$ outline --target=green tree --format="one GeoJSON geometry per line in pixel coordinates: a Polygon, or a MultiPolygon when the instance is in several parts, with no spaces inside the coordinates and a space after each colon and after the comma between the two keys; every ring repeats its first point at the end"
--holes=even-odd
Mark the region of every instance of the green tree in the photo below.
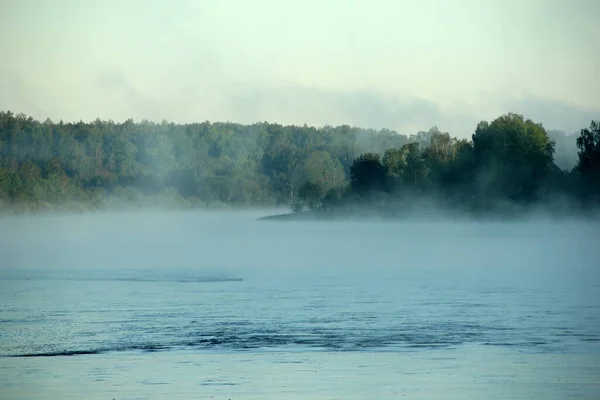
{"type": "Polygon", "coordinates": [[[510,113],[497,118],[490,123],[483,121],[478,124],[475,132],[472,137],[474,154],[477,162],[479,189],[484,196],[496,198],[502,197],[518,202],[531,202],[537,198],[539,185],[546,177],[551,170],[553,163],[554,144],[550,139],[542,125],[534,122],[529,119],[525,120],[522,115],[510,113]]]}
{"type": "Polygon", "coordinates": [[[353,192],[361,196],[369,195],[375,192],[384,191],[386,188],[387,175],[386,170],[378,154],[372,153],[364,153],[355,159],[350,169],[350,184],[353,192]]]}
{"type": "Polygon", "coordinates": [[[427,194],[452,206],[472,210],[491,209],[502,202],[525,204],[573,195],[585,200],[584,207],[597,207],[600,202],[598,170],[599,122],[595,121],[575,139],[559,134],[564,152],[558,167],[554,163],[554,144],[542,126],[517,114],[506,114],[490,122],[480,122],[470,140],[458,140],[434,127],[428,131],[408,136],[386,129],[363,129],[346,125],[331,127],[286,126],[264,122],[248,125],[225,122],[182,124],[126,121],[122,123],[102,121],[67,123],[48,120],[41,122],[22,114],[0,111],[0,196],[3,204],[31,203],[34,209],[40,204],[85,201],[94,207],[102,205],[107,196],[141,204],[167,203],[175,205],[256,205],[291,204],[294,208],[328,210],[368,207],[390,210],[403,208],[427,194]],[[577,166],[570,172],[563,171],[569,149],[568,140],[579,150],[577,166]]]}
{"type": "Polygon", "coordinates": [[[309,181],[317,183],[326,191],[343,185],[345,180],[345,176],[343,168],[341,164],[338,160],[334,160],[326,151],[319,150],[311,153],[301,162],[294,175],[294,180],[299,188],[299,182],[304,182],[309,181]]]}
{"type": "Polygon", "coordinates": [[[325,194],[325,191],[322,185],[318,182],[308,181],[301,185],[295,198],[292,204],[292,210],[295,212],[303,212],[306,208],[312,211],[315,211],[320,208],[322,200],[325,194]]]}
{"type": "Polygon", "coordinates": [[[598,121],[592,121],[589,128],[582,129],[579,136],[576,140],[576,144],[578,149],[578,162],[576,166],[576,172],[580,175],[582,187],[581,194],[586,201],[600,201],[600,120],[598,121]]]}

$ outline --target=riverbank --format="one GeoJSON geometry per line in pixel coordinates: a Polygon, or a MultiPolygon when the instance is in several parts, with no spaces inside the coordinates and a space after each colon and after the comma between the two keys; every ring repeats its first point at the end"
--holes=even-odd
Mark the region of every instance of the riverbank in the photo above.
{"type": "Polygon", "coordinates": [[[404,212],[395,212],[376,210],[321,212],[308,211],[293,213],[274,214],[256,218],[260,221],[285,222],[313,221],[362,221],[366,220],[403,221],[468,221],[491,222],[514,222],[536,220],[577,220],[600,221],[600,212],[596,210],[563,210],[543,209],[523,210],[516,212],[489,211],[487,212],[479,211],[428,209],[426,210],[412,210],[404,212]]]}

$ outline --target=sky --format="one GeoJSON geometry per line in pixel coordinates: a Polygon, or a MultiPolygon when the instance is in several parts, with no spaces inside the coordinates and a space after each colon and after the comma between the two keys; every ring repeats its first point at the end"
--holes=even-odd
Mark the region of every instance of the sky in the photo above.
{"type": "Polygon", "coordinates": [[[408,135],[435,126],[458,137],[469,137],[480,120],[491,120],[507,112],[517,112],[549,128],[575,132],[589,125],[591,119],[600,119],[600,23],[600,2],[596,0],[370,0],[366,1],[350,0],[204,0],[0,0],[0,110],[21,112],[39,119],[74,121],[145,119],[158,122],[164,119],[175,122],[224,121],[251,123],[262,121],[316,126],[345,124],[376,129],[385,127],[408,135]]]}

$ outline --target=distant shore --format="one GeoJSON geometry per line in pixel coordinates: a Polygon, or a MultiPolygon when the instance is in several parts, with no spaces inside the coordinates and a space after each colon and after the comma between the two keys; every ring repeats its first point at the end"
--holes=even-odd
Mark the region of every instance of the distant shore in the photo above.
{"type": "MultiPolygon", "coordinates": [[[[173,203],[173,204],[147,201],[133,202],[90,202],[68,201],[60,203],[36,202],[10,203],[0,201],[0,216],[7,215],[78,214],[89,214],[113,212],[159,211],[166,212],[192,212],[197,211],[201,212],[246,211],[265,212],[265,208],[273,212],[278,212],[275,207],[253,206],[238,206],[222,203],[203,204],[179,203],[173,203]]],[[[279,208],[279,212],[286,211],[282,208],[279,208]]]]}
{"type": "Polygon", "coordinates": [[[536,210],[528,212],[526,211],[513,213],[491,212],[481,212],[477,213],[463,212],[435,212],[430,210],[429,212],[388,213],[384,212],[361,212],[357,213],[349,212],[319,212],[307,211],[295,213],[274,214],[257,218],[260,221],[287,222],[310,221],[363,221],[367,220],[392,221],[412,221],[416,222],[439,221],[443,220],[450,221],[511,222],[526,221],[539,218],[550,220],[559,220],[582,219],[590,221],[600,221],[600,213],[592,211],[586,213],[568,212],[554,212],[547,210],[536,210]]]}
{"type": "Polygon", "coordinates": [[[301,212],[299,213],[290,213],[270,215],[258,218],[258,220],[273,221],[298,221],[315,220],[319,220],[332,219],[330,218],[326,218],[313,212],[301,212]]]}
{"type": "Polygon", "coordinates": [[[424,208],[407,206],[399,209],[355,208],[356,207],[329,210],[293,212],[280,208],[267,210],[263,207],[254,206],[238,207],[221,203],[196,206],[189,204],[162,204],[158,202],[116,202],[90,203],[74,201],[54,204],[44,202],[14,203],[0,202],[0,216],[21,215],[42,215],[49,214],[56,215],[89,214],[117,212],[151,211],[168,212],[183,212],[198,211],[207,212],[248,211],[252,210],[264,215],[256,218],[257,221],[287,222],[303,222],[370,221],[449,221],[494,221],[498,222],[523,221],[539,218],[557,220],[582,219],[600,221],[600,212],[595,209],[588,210],[541,208],[525,209],[521,210],[475,211],[429,207],[424,208]],[[268,215],[262,214],[269,211],[273,213],[268,215]]]}

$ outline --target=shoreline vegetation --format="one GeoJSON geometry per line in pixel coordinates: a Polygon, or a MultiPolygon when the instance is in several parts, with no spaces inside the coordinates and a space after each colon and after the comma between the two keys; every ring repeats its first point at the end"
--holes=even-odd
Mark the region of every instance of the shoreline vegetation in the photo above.
{"type": "Polygon", "coordinates": [[[592,121],[577,134],[568,136],[557,131],[548,131],[540,124],[515,113],[504,114],[493,120],[480,122],[468,138],[458,139],[434,127],[413,135],[403,135],[387,129],[362,129],[345,125],[334,127],[285,126],[263,122],[250,125],[208,122],[188,124],[128,120],[122,123],[98,120],[88,123],[40,122],[27,115],[0,111],[0,214],[64,213],[140,209],[203,210],[287,208],[291,211],[258,219],[269,221],[330,220],[375,218],[394,219],[432,218],[519,219],[534,214],[556,218],[569,217],[597,218],[600,207],[600,121],[592,121]]]}

